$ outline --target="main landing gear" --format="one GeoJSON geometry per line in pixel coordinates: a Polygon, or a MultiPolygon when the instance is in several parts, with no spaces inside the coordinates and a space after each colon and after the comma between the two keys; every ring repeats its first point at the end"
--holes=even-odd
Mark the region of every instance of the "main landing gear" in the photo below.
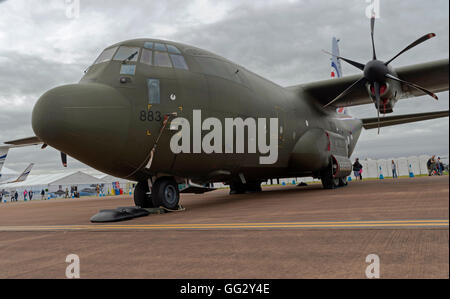
{"type": "Polygon", "coordinates": [[[143,208],[157,208],[161,206],[167,209],[174,210],[178,208],[180,196],[179,192],[178,185],[174,179],[170,177],[161,177],[156,180],[152,187],[152,192],[150,193],[149,185],[147,181],[142,181],[137,184],[135,188],[134,197],[134,201],[136,206],[143,208]]]}
{"type": "Polygon", "coordinates": [[[235,181],[235,182],[230,183],[230,195],[242,194],[257,193],[262,192],[261,183],[257,182],[243,184],[243,183],[239,181],[235,181]]]}
{"type": "Polygon", "coordinates": [[[324,189],[333,189],[346,186],[348,185],[347,179],[346,177],[338,178],[334,177],[337,170],[337,166],[332,159],[329,166],[320,172],[320,176],[324,189]]]}

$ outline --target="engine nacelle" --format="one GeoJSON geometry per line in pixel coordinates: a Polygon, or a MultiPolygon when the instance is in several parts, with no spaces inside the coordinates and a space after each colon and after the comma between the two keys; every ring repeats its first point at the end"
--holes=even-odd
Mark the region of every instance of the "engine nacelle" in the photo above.
{"type": "MultiPolygon", "coordinates": [[[[386,82],[381,85],[380,90],[381,103],[380,108],[380,113],[385,114],[392,113],[395,105],[400,97],[402,92],[401,87],[399,83],[391,80],[390,82],[386,82]]],[[[368,92],[375,105],[376,109],[378,109],[376,102],[376,98],[375,93],[374,86],[368,83],[366,86],[368,92]]]]}

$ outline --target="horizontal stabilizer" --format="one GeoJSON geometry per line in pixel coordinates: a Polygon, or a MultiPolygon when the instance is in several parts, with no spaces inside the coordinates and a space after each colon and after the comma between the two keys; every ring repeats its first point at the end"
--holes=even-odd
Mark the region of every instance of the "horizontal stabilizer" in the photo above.
{"type": "Polygon", "coordinates": [[[438,118],[449,117],[449,110],[444,111],[413,114],[394,116],[380,118],[380,123],[378,126],[378,118],[372,118],[362,119],[363,126],[366,130],[371,129],[375,129],[379,127],[385,127],[403,124],[421,121],[434,119],[438,118]]]}

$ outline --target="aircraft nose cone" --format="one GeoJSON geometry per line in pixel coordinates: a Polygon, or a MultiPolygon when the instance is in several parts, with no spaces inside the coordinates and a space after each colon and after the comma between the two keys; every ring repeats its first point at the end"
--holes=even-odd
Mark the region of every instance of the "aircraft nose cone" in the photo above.
{"type": "Polygon", "coordinates": [[[32,114],[32,126],[35,133],[43,142],[81,161],[98,169],[110,170],[111,165],[118,165],[114,162],[120,155],[127,141],[131,109],[131,103],[114,88],[102,84],[90,83],[88,84],[77,84],[58,87],[47,92],[37,101],[32,114]]]}
{"type": "Polygon", "coordinates": [[[57,140],[63,132],[61,125],[63,123],[64,87],[58,87],[47,92],[42,96],[40,97],[33,110],[32,117],[32,127],[36,135],[46,142],[50,142],[53,140],[57,140]]]}

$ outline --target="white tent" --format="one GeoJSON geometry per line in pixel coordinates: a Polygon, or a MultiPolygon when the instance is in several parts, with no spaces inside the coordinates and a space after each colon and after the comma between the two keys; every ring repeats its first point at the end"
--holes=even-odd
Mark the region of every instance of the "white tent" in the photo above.
{"type": "Polygon", "coordinates": [[[4,183],[7,181],[15,179],[19,176],[20,173],[11,169],[4,167],[1,169],[0,176],[0,184],[4,183]]]}
{"type": "Polygon", "coordinates": [[[64,192],[66,189],[70,190],[72,186],[76,186],[79,192],[83,193],[95,194],[95,186],[105,184],[105,181],[102,180],[95,177],[79,171],[75,172],[65,172],[53,174],[37,175],[31,175],[23,182],[4,184],[0,185],[0,190],[14,191],[19,193],[19,198],[23,200],[23,194],[24,190],[31,191],[35,194],[36,199],[42,190],[43,190],[52,197],[61,197],[64,195],[60,192],[64,192]]]}

